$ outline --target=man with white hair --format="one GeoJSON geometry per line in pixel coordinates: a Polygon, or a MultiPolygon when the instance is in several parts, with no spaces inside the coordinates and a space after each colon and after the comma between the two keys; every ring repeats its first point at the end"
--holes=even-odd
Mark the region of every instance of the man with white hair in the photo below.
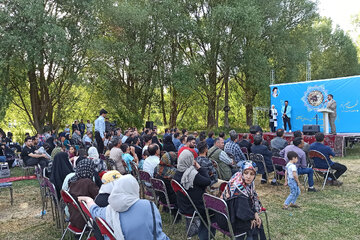
{"type": "Polygon", "coordinates": [[[235,130],[232,130],[229,132],[230,136],[230,141],[225,145],[224,150],[226,153],[230,153],[234,158],[235,161],[238,166],[242,166],[240,165],[247,159],[241,150],[240,146],[237,143],[238,139],[238,135],[235,130]]]}

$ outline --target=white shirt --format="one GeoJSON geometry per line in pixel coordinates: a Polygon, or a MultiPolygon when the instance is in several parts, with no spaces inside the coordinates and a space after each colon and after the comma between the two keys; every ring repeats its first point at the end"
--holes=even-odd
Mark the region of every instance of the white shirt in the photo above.
{"type": "Polygon", "coordinates": [[[154,170],[156,166],[160,163],[160,160],[158,156],[152,155],[154,156],[149,156],[149,157],[145,159],[143,166],[143,171],[144,171],[148,172],[151,176],[152,178],[153,176],[154,170]]]}
{"type": "Polygon", "coordinates": [[[101,138],[104,138],[105,128],[105,118],[103,116],[99,116],[95,121],[95,131],[98,131],[100,134],[101,138]]]}
{"type": "Polygon", "coordinates": [[[287,174],[288,179],[294,179],[293,172],[293,171],[297,172],[297,169],[295,164],[289,162],[286,166],[287,174]]]}
{"type": "Polygon", "coordinates": [[[87,123],[86,126],[87,131],[93,132],[93,124],[89,123],[87,123]]]}
{"type": "Polygon", "coordinates": [[[148,145],[145,145],[142,150],[142,154],[144,154],[145,150],[146,150],[148,149],[148,145]]]}
{"type": "Polygon", "coordinates": [[[122,138],[122,143],[125,143],[128,138],[128,136],[124,135],[122,138]]]}

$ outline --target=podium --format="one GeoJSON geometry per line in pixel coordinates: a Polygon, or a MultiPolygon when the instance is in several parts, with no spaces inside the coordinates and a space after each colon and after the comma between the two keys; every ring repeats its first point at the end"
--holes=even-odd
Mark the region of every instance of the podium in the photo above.
{"type": "Polygon", "coordinates": [[[321,109],[319,109],[318,112],[323,113],[323,124],[324,122],[323,130],[324,134],[329,134],[329,113],[333,113],[333,111],[329,109],[325,108],[321,109]]]}

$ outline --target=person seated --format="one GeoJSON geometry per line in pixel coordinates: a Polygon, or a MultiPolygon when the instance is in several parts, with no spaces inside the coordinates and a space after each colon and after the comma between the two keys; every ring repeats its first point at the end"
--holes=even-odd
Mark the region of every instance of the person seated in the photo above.
{"type": "Polygon", "coordinates": [[[198,149],[194,146],[196,146],[196,140],[194,136],[193,135],[189,135],[187,138],[185,135],[186,140],[185,144],[179,148],[178,153],[178,157],[182,151],[186,149],[187,149],[193,152],[197,152],[195,153],[198,154],[198,149]]]}
{"type": "Polygon", "coordinates": [[[230,140],[229,142],[225,144],[224,150],[226,153],[230,153],[233,157],[234,156],[236,164],[239,166],[243,163],[242,162],[246,160],[246,158],[242,151],[241,150],[239,145],[237,144],[238,140],[238,135],[235,130],[232,130],[229,132],[230,136],[230,140]]]}
{"type": "Polygon", "coordinates": [[[127,144],[125,143],[121,145],[121,150],[123,151],[122,158],[125,163],[126,163],[129,173],[131,173],[132,170],[131,165],[131,161],[135,163],[136,164],[138,164],[138,160],[137,156],[135,152],[135,148],[133,147],[131,147],[127,144]]]}
{"type": "Polygon", "coordinates": [[[85,147],[87,147],[91,146],[93,141],[92,140],[92,131],[88,130],[87,129],[86,135],[85,133],[82,139],[82,142],[85,147]]]}
{"type": "Polygon", "coordinates": [[[160,163],[160,157],[159,159],[160,153],[160,149],[157,144],[152,144],[148,147],[148,151],[150,155],[150,156],[146,158],[143,164],[143,171],[147,172],[153,177],[155,167],[160,163]]]}
{"type": "MultiPolygon", "coordinates": [[[[315,134],[316,142],[312,143],[310,146],[309,150],[315,150],[321,152],[326,158],[331,168],[332,169],[336,170],[335,174],[330,173],[328,178],[327,180],[327,184],[339,186],[342,185],[342,182],[338,180],[342,174],[346,172],[347,168],[345,165],[335,162],[332,161],[332,158],[336,156],[332,149],[328,146],[324,145],[324,139],[325,137],[323,133],[320,132],[315,134]]],[[[314,159],[313,157],[315,168],[328,169],[328,166],[325,160],[315,157],[314,159]]]]}
{"type": "Polygon", "coordinates": [[[250,141],[249,134],[245,133],[244,132],[242,140],[239,142],[239,146],[242,148],[243,147],[247,148],[248,153],[251,153],[251,147],[252,145],[250,141]]]}
{"type": "Polygon", "coordinates": [[[121,174],[125,174],[126,172],[124,167],[122,163],[122,158],[123,152],[121,149],[122,142],[121,138],[117,137],[114,137],[112,140],[112,144],[113,146],[110,151],[110,159],[111,159],[115,162],[116,166],[116,168],[121,174]]]}
{"type": "MultiPolygon", "coordinates": [[[[259,216],[262,206],[257,194],[255,190],[255,186],[254,182],[256,174],[255,165],[252,161],[245,161],[241,167],[242,170],[233,175],[226,187],[221,197],[222,199],[226,201],[228,208],[231,222],[234,233],[236,235],[246,232],[246,235],[236,238],[238,240],[245,239],[258,239],[262,240],[266,239],[261,218],[259,216]]],[[[216,214],[216,221],[221,228],[229,231],[228,228],[227,222],[223,215],[216,214]]]]}
{"type": "Polygon", "coordinates": [[[106,171],[107,169],[106,163],[101,159],[100,158],[97,148],[93,147],[90,147],[88,150],[88,158],[92,160],[94,162],[95,168],[94,168],[97,173],[99,173],[103,171],[106,171]]]}
{"type": "MultiPolygon", "coordinates": [[[[255,154],[259,154],[263,156],[264,158],[265,163],[268,174],[274,171],[271,158],[272,156],[272,152],[264,145],[262,143],[263,140],[261,135],[255,135],[254,138],[254,143],[251,148],[251,152],[255,154]]],[[[258,164],[258,173],[262,174],[261,184],[267,183],[267,176],[263,164],[258,164]]],[[[276,179],[274,178],[271,183],[272,185],[276,185],[276,179]]]]}
{"type": "MultiPolygon", "coordinates": [[[[193,202],[203,219],[206,219],[206,217],[202,195],[205,193],[207,187],[211,184],[211,180],[206,169],[201,167],[195,160],[193,152],[192,153],[190,150],[184,149],[178,158],[177,170],[174,176],[174,179],[185,188],[193,202]]],[[[178,191],[176,194],[177,199],[177,203],[181,213],[188,214],[192,215],[195,210],[192,205],[188,198],[178,191]]],[[[198,236],[200,240],[208,239],[208,232],[207,228],[201,220],[201,222],[198,231],[198,236]]],[[[214,235],[215,235],[215,230],[211,229],[214,235]]]]}
{"type": "Polygon", "coordinates": [[[74,145],[78,145],[78,146],[82,145],[82,141],[81,134],[80,130],[77,129],[73,132],[72,137],[71,139],[74,145]]]}
{"type": "Polygon", "coordinates": [[[196,159],[196,160],[202,168],[206,169],[210,178],[211,182],[210,186],[213,188],[219,188],[220,186],[224,181],[220,179],[218,179],[218,176],[213,164],[210,159],[209,160],[207,156],[208,150],[208,144],[204,141],[198,144],[199,155],[196,159]]]}
{"type": "Polygon", "coordinates": [[[180,134],[176,132],[176,134],[175,132],[173,136],[173,140],[172,140],[174,145],[176,149],[177,152],[177,148],[178,150],[181,144],[181,142],[179,138],[180,138],[180,134]]]}
{"type": "Polygon", "coordinates": [[[123,176],[116,170],[112,170],[107,172],[101,178],[103,184],[101,186],[99,190],[99,193],[94,200],[96,204],[100,207],[104,207],[108,206],[108,199],[113,189],[115,184],[115,180],[123,176]]]}
{"type": "Polygon", "coordinates": [[[288,144],[288,143],[284,138],[284,129],[277,129],[276,132],[276,137],[271,140],[270,144],[273,154],[274,155],[278,155],[279,152],[285,148],[288,144]]]}
{"type": "Polygon", "coordinates": [[[178,152],[183,146],[184,148],[186,141],[187,143],[187,135],[182,135],[180,138],[180,146],[178,148],[178,152]]]}
{"type": "Polygon", "coordinates": [[[172,136],[171,135],[167,135],[164,139],[163,148],[164,151],[169,152],[177,152],[177,149],[176,149],[174,144],[172,140],[172,136]]]}
{"type": "Polygon", "coordinates": [[[314,188],[314,184],[313,175],[314,173],[312,168],[308,168],[307,166],[306,155],[304,151],[302,149],[304,145],[304,140],[300,137],[298,137],[293,140],[293,145],[289,145],[284,148],[280,153],[281,157],[285,158],[285,159],[288,164],[289,160],[287,156],[288,152],[292,151],[298,154],[298,162],[296,162],[297,172],[298,175],[302,175],[307,174],[308,176],[308,182],[309,186],[308,191],[310,192],[314,192],[318,191],[314,188]]]}
{"type": "MultiPolygon", "coordinates": [[[[308,154],[310,146],[310,144],[304,141],[304,147],[303,145],[302,149],[306,154],[308,154]]],[[[304,139],[304,137],[303,133],[299,130],[295,131],[293,133],[294,136],[294,139],[298,137],[300,137],[304,139]]]]}
{"type": "MultiPolygon", "coordinates": [[[[85,158],[81,160],[76,166],[75,175],[69,179],[69,193],[76,199],[80,196],[86,196],[94,198],[98,195],[99,189],[93,180],[95,167],[94,162],[90,159],[85,158]]],[[[82,229],[86,224],[80,213],[74,206],[70,204],[69,206],[70,220],[71,224],[77,228],[82,229]]]]}
{"type": "Polygon", "coordinates": [[[36,150],[32,143],[32,139],[31,137],[27,137],[25,140],[25,146],[22,151],[21,153],[21,157],[23,160],[25,165],[28,166],[34,166],[38,164],[40,165],[42,169],[43,169],[48,166],[47,154],[36,154],[36,150]]]}
{"type": "Polygon", "coordinates": [[[98,206],[91,197],[78,197],[78,201],[85,201],[90,210],[90,212],[93,218],[99,217],[105,220],[113,230],[117,240],[132,239],[145,239],[170,240],[163,231],[162,226],[161,216],[155,204],[148,200],[139,198],[139,185],[137,181],[133,176],[128,174],[114,181],[114,186],[108,199],[109,205],[103,208],[98,206]],[[156,231],[156,236],[153,235],[154,231],[156,231]]]}
{"type": "Polygon", "coordinates": [[[215,161],[217,165],[217,174],[219,179],[227,181],[230,179],[233,174],[233,170],[235,165],[235,162],[227,155],[225,151],[223,151],[224,147],[224,139],[222,138],[216,138],[214,142],[215,142],[213,147],[208,150],[208,152],[207,156],[211,161],[215,161]]]}
{"type": "Polygon", "coordinates": [[[214,144],[214,137],[213,139],[214,135],[214,132],[212,131],[211,130],[208,134],[208,139],[207,137],[206,142],[207,143],[209,150],[214,144]]]}
{"type": "MultiPolygon", "coordinates": [[[[174,177],[176,171],[177,157],[177,156],[176,152],[167,152],[162,155],[162,156],[159,163],[154,170],[154,177],[163,181],[166,187],[168,197],[170,204],[178,205],[177,204],[176,197],[176,195],[174,191],[171,186],[171,181],[174,177]]],[[[160,201],[165,204],[167,204],[166,199],[164,194],[159,194],[160,201]]],[[[170,213],[175,214],[176,214],[177,210],[177,208],[170,213]]]]}
{"type": "Polygon", "coordinates": [[[50,181],[54,184],[59,200],[60,198],[60,192],[65,179],[68,174],[74,172],[73,167],[66,152],[59,152],[59,153],[55,155],[54,160],[52,164],[51,170],[50,181]]]}

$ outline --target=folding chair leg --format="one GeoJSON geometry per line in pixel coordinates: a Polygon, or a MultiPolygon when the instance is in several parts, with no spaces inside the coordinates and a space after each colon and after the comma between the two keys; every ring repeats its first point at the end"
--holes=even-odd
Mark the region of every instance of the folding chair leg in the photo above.
{"type": "Polygon", "coordinates": [[[188,239],[188,234],[191,227],[191,226],[196,214],[195,210],[193,214],[193,215],[190,221],[189,227],[187,229],[186,236],[188,239]]]}
{"type": "Polygon", "coordinates": [[[179,210],[177,210],[177,212],[173,221],[172,226],[172,234],[174,234],[174,225],[177,218],[179,214],[179,210]]]}
{"type": "Polygon", "coordinates": [[[69,223],[67,227],[63,233],[62,238],[61,236],[61,240],[63,240],[67,232],[68,228],[68,226],[71,224],[69,223]]]}
{"type": "Polygon", "coordinates": [[[9,188],[10,192],[11,204],[12,206],[13,204],[13,191],[12,187],[9,188]]]}
{"type": "Polygon", "coordinates": [[[325,176],[323,185],[322,190],[324,189],[327,179],[328,179],[329,171],[327,171],[326,176],[325,176]]]}

